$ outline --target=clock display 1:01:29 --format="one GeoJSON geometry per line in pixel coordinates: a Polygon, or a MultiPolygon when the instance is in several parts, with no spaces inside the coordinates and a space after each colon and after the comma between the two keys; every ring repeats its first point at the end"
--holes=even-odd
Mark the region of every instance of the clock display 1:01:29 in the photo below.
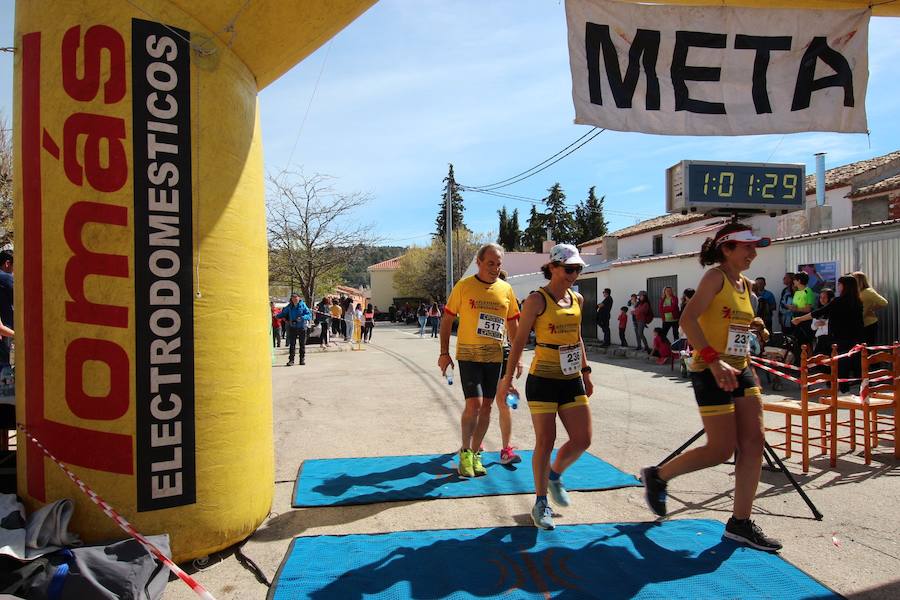
{"type": "Polygon", "coordinates": [[[790,204],[802,201],[804,190],[803,168],[763,166],[732,165],[709,165],[693,164],[689,166],[691,195],[693,201],[710,202],[745,201],[778,204],[790,204]]]}
{"type": "Polygon", "coordinates": [[[736,181],[736,172],[722,171],[717,175],[706,172],[703,179],[703,192],[704,196],[712,193],[722,198],[734,197],[736,186],[743,188],[740,192],[746,191],[746,197],[751,198],[790,200],[796,198],[799,180],[798,175],[791,173],[766,173],[754,174],[740,173],[746,177],[746,182],[736,181]]]}

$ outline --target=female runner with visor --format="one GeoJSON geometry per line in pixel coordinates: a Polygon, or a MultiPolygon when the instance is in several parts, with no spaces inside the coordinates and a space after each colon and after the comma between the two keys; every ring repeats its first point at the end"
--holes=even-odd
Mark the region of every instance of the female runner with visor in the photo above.
{"type": "Polygon", "coordinates": [[[657,516],[666,516],[666,485],[674,477],[724,463],[736,452],[733,514],[726,525],[725,537],[739,541],[758,549],[773,552],[782,548],[781,543],[765,535],[750,517],[760,476],[764,439],[761,392],[758,380],[749,365],[749,326],[754,316],[750,298],[751,282],[743,275],[756,257],[756,248],[768,246],[771,240],[753,235],[751,227],[734,222],[725,226],[705,241],[700,252],[700,265],[717,265],[704,274],[694,296],[686,306],[679,323],[694,350],[691,368],[691,380],[706,434],[706,444],[679,455],[664,465],[647,467],[641,470],[647,505],[657,516]]]}

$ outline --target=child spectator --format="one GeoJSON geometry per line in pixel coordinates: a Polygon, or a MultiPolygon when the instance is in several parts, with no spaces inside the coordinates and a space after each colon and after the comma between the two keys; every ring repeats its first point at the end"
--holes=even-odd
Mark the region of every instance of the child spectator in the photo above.
{"type": "Polygon", "coordinates": [[[618,326],[621,345],[623,347],[628,347],[626,338],[626,334],[628,315],[628,306],[622,306],[618,318],[618,326]]]}
{"type": "Polygon", "coordinates": [[[750,324],[750,334],[749,343],[751,356],[761,356],[770,336],[769,332],[766,328],[762,317],[755,317],[750,324]]]}
{"type": "Polygon", "coordinates": [[[669,341],[662,327],[656,327],[654,330],[653,349],[650,355],[657,357],[657,364],[664,364],[669,361],[672,355],[671,343],[669,341]]]}

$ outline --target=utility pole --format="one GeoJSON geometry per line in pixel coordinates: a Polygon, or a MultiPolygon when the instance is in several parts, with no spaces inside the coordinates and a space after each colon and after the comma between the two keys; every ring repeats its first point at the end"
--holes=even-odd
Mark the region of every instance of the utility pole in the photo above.
{"type": "Polygon", "coordinates": [[[452,216],[452,194],[454,183],[453,177],[448,177],[447,193],[445,203],[445,235],[446,257],[446,289],[445,302],[449,299],[453,285],[453,252],[452,233],[453,229],[452,216]]]}

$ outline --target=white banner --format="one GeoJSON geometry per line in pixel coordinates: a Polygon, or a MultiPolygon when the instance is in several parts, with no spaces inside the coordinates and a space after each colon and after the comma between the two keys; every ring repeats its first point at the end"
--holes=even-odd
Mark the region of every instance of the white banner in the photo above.
{"type": "Polygon", "coordinates": [[[646,5],[631,4],[602,0],[566,0],[568,36],[576,122],[623,131],[684,135],[738,135],[811,131],[866,132],[865,96],[868,77],[867,53],[869,10],[794,10],[646,5]]]}

